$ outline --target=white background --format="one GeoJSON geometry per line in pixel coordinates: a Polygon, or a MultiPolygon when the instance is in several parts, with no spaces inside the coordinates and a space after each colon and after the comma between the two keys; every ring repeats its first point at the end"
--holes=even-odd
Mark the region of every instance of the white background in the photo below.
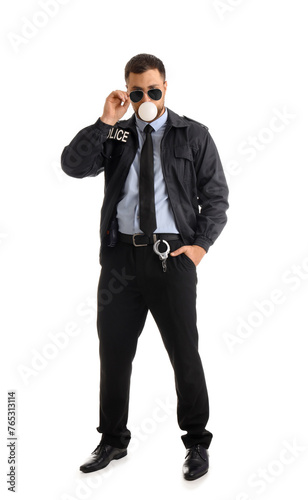
{"type": "Polygon", "coordinates": [[[168,494],[176,498],[207,498],[211,500],[238,500],[307,498],[308,433],[307,428],[307,288],[308,266],[307,222],[307,23],[305,13],[306,2],[279,0],[166,1],[138,2],[83,0],[55,2],[58,7],[41,17],[43,0],[6,1],[2,3],[1,205],[0,222],[1,291],[1,426],[0,431],[1,497],[8,495],[6,480],[7,466],[6,391],[16,389],[18,402],[18,499],[68,500],[130,497],[155,499],[168,494]],[[140,52],[154,53],[164,61],[167,71],[167,107],[207,125],[220,153],[231,191],[227,225],[198,268],[198,319],[200,347],[210,398],[210,419],[207,427],[214,435],[210,450],[210,472],[200,480],[188,483],[181,477],[185,451],[176,419],[173,372],[158,331],[150,315],[140,340],[133,368],[129,421],[133,439],[127,457],[96,473],[85,475],[78,469],[99,442],[98,417],[99,362],[95,312],[96,291],[99,274],[99,224],[104,184],[103,176],[76,180],[65,175],[59,166],[62,151],[80,129],[95,122],[101,116],[106,96],[116,88],[124,89],[123,69],[128,59],[140,52]],[[66,345],[57,348],[55,338],[66,340],[66,345]],[[45,24],[33,32],[28,23],[45,24]]]}

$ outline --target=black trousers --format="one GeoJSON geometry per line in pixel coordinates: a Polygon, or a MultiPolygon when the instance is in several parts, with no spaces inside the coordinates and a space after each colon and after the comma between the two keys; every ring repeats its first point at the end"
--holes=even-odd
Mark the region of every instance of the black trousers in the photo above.
{"type": "MultiPolygon", "coordinates": [[[[98,286],[97,299],[97,328],[99,339],[100,371],[100,408],[98,432],[102,433],[103,442],[119,448],[127,447],[132,436],[127,426],[129,403],[130,381],[133,361],[136,351],[138,338],[143,329],[149,309],[158,327],[174,371],[177,400],[177,418],[180,429],[187,432],[181,438],[186,448],[199,443],[208,448],[213,435],[205,429],[209,416],[208,394],[202,364],[198,350],[198,334],[196,322],[196,296],[197,274],[195,265],[184,253],[176,257],[169,256],[167,262],[167,271],[163,273],[161,260],[153,250],[153,246],[136,247],[128,243],[118,242],[115,247],[104,247],[102,251],[101,270],[98,286]]],[[[170,241],[170,252],[182,246],[184,242],[180,240],[170,241]]]]}

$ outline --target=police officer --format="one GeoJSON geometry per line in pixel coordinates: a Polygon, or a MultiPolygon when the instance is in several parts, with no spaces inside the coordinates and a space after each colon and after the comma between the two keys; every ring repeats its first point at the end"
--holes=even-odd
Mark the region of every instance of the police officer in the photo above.
{"type": "Polygon", "coordinates": [[[196,302],[197,266],[221,232],[227,221],[228,189],[217,149],[207,127],[186,117],[181,117],[165,106],[167,84],[164,65],[157,57],[147,54],[139,54],[131,59],[125,66],[126,90],[115,90],[107,97],[102,115],[94,124],[82,129],[63,151],[61,158],[62,169],[66,174],[78,178],[105,173],[105,194],[101,212],[99,261],[101,265],[97,294],[97,328],[99,340],[100,368],[100,407],[98,432],[102,434],[100,442],[80,470],[86,473],[104,468],[114,459],[120,459],[126,455],[131,436],[127,426],[131,369],[139,338],[150,310],[157,325],[174,371],[177,400],[177,416],[179,427],[187,433],[181,437],[186,450],[183,474],[186,480],[196,480],[208,471],[208,451],[213,435],[206,427],[209,416],[208,394],[202,364],[198,350],[198,332],[196,322],[196,302]],[[121,120],[131,103],[134,113],[128,120],[121,120]]]}

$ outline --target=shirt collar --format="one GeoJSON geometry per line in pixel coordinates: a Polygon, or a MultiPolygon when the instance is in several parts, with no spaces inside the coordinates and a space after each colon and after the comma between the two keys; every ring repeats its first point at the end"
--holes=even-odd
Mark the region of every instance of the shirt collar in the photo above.
{"type": "MultiPolygon", "coordinates": [[[[150,124],[153,128],[155,132],[156,131],[160,129],[166,122],[168,117],[168,112],[166,107],[165,110],[165,111],[162,116],[161,116],[152,122],[150,124]]],[[[139,129],[143,132],[145,127],[146,127],[149,123],[142,120],[135,115],[136,117],[136,123],[139,129]]]]}

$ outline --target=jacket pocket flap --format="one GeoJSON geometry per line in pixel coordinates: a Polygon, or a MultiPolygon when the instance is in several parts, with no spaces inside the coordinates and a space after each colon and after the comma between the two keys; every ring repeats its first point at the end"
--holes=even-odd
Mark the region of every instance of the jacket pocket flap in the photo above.
{"type": "Polygon", "coordinates": [[[174,150],[175,157],[179,158],[183,158],[189,160],[189,161],[193,161],[193,157],[191,149],[187,146],[176,146],[174,150]]]}

